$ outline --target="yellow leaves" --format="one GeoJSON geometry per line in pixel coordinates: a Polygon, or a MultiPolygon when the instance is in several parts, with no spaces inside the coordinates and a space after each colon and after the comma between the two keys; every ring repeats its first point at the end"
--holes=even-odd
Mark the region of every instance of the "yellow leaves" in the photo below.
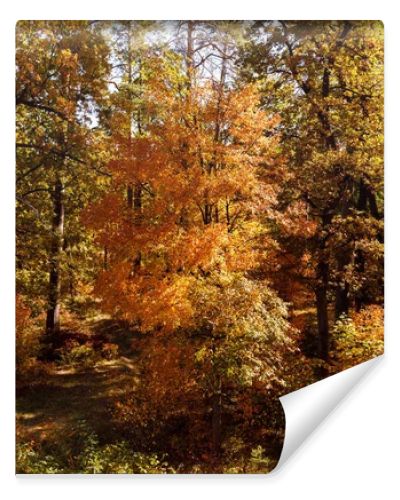
{"type": "Polygon", "coordinates": [[[303,201],[296,201],[289,205],[282,217],[279,218],[280,225],[286,235],[308,238],[314,236],[318,228],[317,222],[311,218],[308,212],[307,204],[303,201]]]}
{"type": "Polygon", "coordinates": [[[61,49],[58,54],[58,62],[62,64],[64,64],[64,60],[66,62],[71,60],[74,57],[70,49],[69,48],[67,49],[61,49]]]}
{"type": "Polygon", "coordinates": [[[56,100],[56,105],[60,112],[69,117],[72,118],[76,110],[76,102],[74,102],[63,97],[57,95],[56,100]]]}
{"type": "Polygon", "coordinates": [[[377,305],[371,305],[358,312],[353,313],[350,318],[343,317],[336,322],[333,333],[334,341],[334,347],[333,358],[336,364],[336,370],[342,370],[363,362],[383,354],[384,344],[384,312],[383,308],[377,305]]]}
{"type": "Polygon", "coordinates": [[[151,331],[157,328],[161,328],[165,331],[172,331],[180,327],[186,327],[191,324],[192,314],[191,304],[187,298],[188,290],[191,280],[190,278],[177,276],[178,277],[168,277],[161,280],[147,277],[139,278],[132,285],[128,284],[127,291],[131,308],[131,312],[136,312],[131,316],[135,319],[139,319],[141,326],[143,332],[151,331]]]}
{"type": "Polygon", "coordinates": [[[360,333],[360,338],[364,337],[366,339],[372,339],[383,342],[384,334],[384,309],[377,305],[371,305],[354,314],[353,319],[355,324],[360,333]]]}

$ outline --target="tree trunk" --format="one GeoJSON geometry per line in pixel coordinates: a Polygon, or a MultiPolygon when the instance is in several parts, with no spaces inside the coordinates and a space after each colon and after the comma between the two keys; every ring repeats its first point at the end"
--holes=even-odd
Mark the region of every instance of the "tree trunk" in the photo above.
{"type": "Polygon", "coordinates": [[[187,39],[186,56],[187,78],[188,80],[187,85],[189,92],[189,97],[192,86],[193,82],[194,61],[193,58],[194,49],[193,47],[194,39],[193,41],[194,22],[189,20],[187,23],[187,39]]]}
{"type": "MultiPolygon", "coordinates": [[[[355,256],[355,268],[358,274],[362,276],[365,271],[365,258],[362,250],[358,249],[357,248],[355,256]]],[[[362,283],[356,294],[355,299],[355,308],[358,313],[362,309],[366,302],[366,297],[365,288],[362,283]]]]}
{"type": "Polygon", "coordinates": [[[215,391],[212,397],[212,439],[214,451],[217,453],[220,451],[221,444],[222,422],[222,399],[221,384],[221,380],[222,379],[218,378],[217,386],[215,391]]]}
{"type": "Polygon", "coordinates": [[[330,347],[330,337],[328,315],[328,297],[327,299],[328,289],[329,267],[328,263],[321,261],[317,267],[318,282],[315,293],[316,295],[317,319],[318,325],[318,332],[320,356],[322,360],[328,360],[330,347]]]}
{"type": "Polygon", "coordinates": [[[108,269],[109,257],[109,252],[107,246],[104,246],[103,261],[103,269],[106,270],[108,269]]]}
{"type": "Polygon", "coordinates": [[[48,306],[46,322],[46,334],[49,344],[52,345],[56,336],[59,332],[60,328],[60,288],[61,284],[60,275],[60,263],[63,247],[64,223],[63,183],[59,177],[56,181],[53,193],[53,211],[52,234],[52,241],[50,251],[49,286],[48,297],[48,306]]]}
{"type": "MultiPolygon", "coordinates": [[[[343,315],[348,315],[349,309],[349,298],[350,286],[345,274],[346,266],[348,266],[352,263],[353,255],[353,244],[351,240],[348,240],[344,246],[342,245],[336,249],[337,273],[338,274],[335,295],[335,316],[337,320],[343,315]]],[[[349,213],[352,202],[353,194],[353,182],[348,178],[344,183],[342,197],[339,204],[339,212],[341,216],[346,217],[349,213]]]]}
{"type": "Polygon", "coordinates": [[[382,217],[380,213],[379,212],[375,194],[373,192],[369,187],[367,190],[367,196],[370,210],[371,214],[375,219],[380,220],[382,217]]]}
{"type": "Polygon", "coordinates": [[[136,211],[139,212],[141,211],[142,205],[142,188],[141,183],[137,183],[135,184],[134,193],[133,206],[136,211]]]}
{"type": "Polygon", "coordinates": [[[349,310],[349,283],[345,282],[338,285],[336,290],[335,311],[335,316],[338,320],[341,316],[346,315],[347,317],[349,310]]]}
{"type": "MultiPolygon", "coordinates": [[[[362,179],[359,183],[359,196],[357,206],[357,210],[358,210],[363,212],[367,210],[368,195],[366,187],[362,179]]],[[[365,271],[365,257],[363,252],[361,249],[357,248],[355,252],[355,269],[357,273],[362,276],[365,271]]],[[[356,311],[360,311],[365,303],[365,288],[362,284],[355,296],[355,307],[356,311]]]]}
{"type": "Polygon", "coordinates": [[[129,209],[132,209],[133,207],[133,189],[131,183],[127,188],[127,204],[129,209]]]}
{"type": "MultiPolygon", "coordinates": [[[[326,255],[326,241],[324,236],[318,241],[319,252],[320,252],[317,258],[316,276],[317,282],[315,290],[317,314],[318,332],[319,348],[320,358],[327,361],[329,357],[330,343],[330,337],[328,311],[328,297],[330,270],[328,255],[326,255]]],[[[322,232],[328,227],[332,220],[332,216],[326,208],[323,212],[321,221],[322,225],[322,232]]]]}
{"type": "MultiPolygon", "coordinates": [[[[135,223],[139,225],[141,223],[142,209],[142,187],[140,182],[135,184],[133,196],[133,204],[135,223]]],[[[135,270],[140,268],[142,260],[142,255],[140,251],[136,254],[133,265],[135,270]]]]}

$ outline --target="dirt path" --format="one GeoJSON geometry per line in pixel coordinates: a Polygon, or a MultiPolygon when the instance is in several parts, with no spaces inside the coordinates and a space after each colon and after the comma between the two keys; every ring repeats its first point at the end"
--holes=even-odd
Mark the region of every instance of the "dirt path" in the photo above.
{"type": "Polygon", "coordinates": [[[37,385],[25,389],[17,396],[17,434],[20,440],[53,440],[62,435],[69,434],[80,420],[85,420],[91,428],[100,435],[105,436],[111,432],[109,421],[109,407],[115,399],[135,384],[137,371],[133,358],[121,357],[115,360],[103,362],[93,367],[78,371],[72,368],[60,368],[50,374],[43,384],[37,385]]]}

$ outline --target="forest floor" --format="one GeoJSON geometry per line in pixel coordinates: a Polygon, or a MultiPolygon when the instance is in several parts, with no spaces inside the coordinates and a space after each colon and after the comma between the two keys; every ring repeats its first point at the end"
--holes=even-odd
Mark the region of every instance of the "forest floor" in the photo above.
{"type": "MultiPolygon", "coordinates": [[[[51,469],[52,463],[48,457],[53,457],[58,465],[55,469],[72,472],[87,470],[81,462],[82,454],[86,454],[86,435],[98,437],[98,444],[93,449],[96,457],[110,458],[105,451],[108,445],[113,445],[130,442],[132,429],[124,429],[116,416],[116,403],[121,403],[139,384],[141,375],[139,366],[146,344],[146,336],[130,329],[127,325],[96,313],[88,318],[65,313],[63,326],[56,348],[57,360],[40,363],[43,367],[38,376],[17,385],[16,418],[17,442],[21,447],[18,469],[24,473],[51,469]],[[75,347],[83,348],[82,352],[94,353],[94,357],[89,359],[74,358],[69,356],[75,347]],[[104,347],[114,348],[111,358],[104,354],[104,347]]],[[[161,449],[160,456],[168,456],[168,464],[176,470],[181,470],[182,463],[186,458],[187,432],[184,427],[168,429],[171,435],[161,449]]],[[[271,428],[263,429],[257,434],[258,438],[254,442],[254,450],[261,443],[262,449],[267,450],[268,468],[276,461],[281,451],[284,428],[277,429],[274,423],[271,428]]],[[[199,446],[185,463],[185,471],[200,470],[221,470],[222,457],[215,458],[212,453],[199,446]]],[[[292,314],[291,321],[299,328],[308,328],[312,321],[312,310],[303,308],[292,314]]],[[[124,464],[124,457],[112,458],[111,463],[117,468],[124,464]]],[[[236,463],[230,455],[223,456],[227,463],[242,468],[240,460],[236,463]]],[[[273,404],[269,409],[276,420],[279,411],[273,404]]],[[[143,451],[139,444],[139,453],[143,451]]]]}
{"type": "MultiPolygon", "coordinates": [[[[62,342],[75,341],[79,340],[79,343],[111,343],[118,346],[118,356],[111,360],[101,359],[91,366],[73,366],[59,362],[51,364],[37,380],[18,388],[16,403],[17,441],[22,442],[58,443],[74,433],[81,422],[85,422],[87,426],[105,441],[112,441],[115,436],[111,423],[110,414],[113,404],[135,387],[139,379],[139,373],[137,362],[140,352],[140,335],[130,330],[122,324],[105,317],[97,317],[90,321],[78,320],[71,316],[65,323],[61,333],[62,342]]],[[[303,328],[310,320],[312,310],[297,310],[292,319],[294,326],[303,328]]]]}
{"type": "Polygon", "coordinates": [[[129,340],[133,335],[120,335],[121,325],[111,325],[111,321],[101,320],[78,332],[72,332],[68,328],[68,336],[73,338],[85,336],[89,340],[94,336],[103,336],[107,342],[115,342],[119,349],[119,355],[115,359],[109,360],[102,359],[92,366],[79,367],[57,364],[40,377],[40,382],[20,388],[17,392],[16,412],[17,424],[17,439],[21,442],[35,441],[44,442],[56,442],[73,432],[82,420],[99,436],[112,438],[113,431],[110,425],[110,409],[116,400],[134,387],[138,374],[136,360],[138,353],[131,346],[129,340]]]}

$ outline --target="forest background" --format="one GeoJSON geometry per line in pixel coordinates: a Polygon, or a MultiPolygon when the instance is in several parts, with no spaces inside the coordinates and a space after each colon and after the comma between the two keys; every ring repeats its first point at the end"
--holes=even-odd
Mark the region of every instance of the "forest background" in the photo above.
{"type": "MultiPolygon", "coordinates": [[[[49,377],[71,365],[72,369],[115,365],[127,339],[136,341],[139,388],[118,398],[113,413],[121,435],[132,442],[153,422],[147,441],[138,446],[147,459],[160,462],[153,441],[177,461],[173,466],[226,471],[267,470],[277,459],[283,423],[275,397],[382,352],[383,202],[382,143],[382,32],[379,23],[184,23],[167,26],[166,36],[173,35],[172,49],[150,34],[153,23],[115,23],[112,29],[99,30],[97,23],[43,23],[43,37],[36,37],[38,23],[18,25],[22,47],[17,56],[17,226],[17,332],[18,380],[22,387],[49,384],[49,377]],[[192,462],[186,465],[188,449],[192,450],[192,462]],[[194,442],[186,442],[194,428],[194,442]]],[[[102,467],[109,467],[109,448],[99,442],[102,467]]],[[[34,449],[22,445],[22,454],[40,453],[34,449]]],[[[81,467],[79,453],[73,466],[81,467]]]]}

